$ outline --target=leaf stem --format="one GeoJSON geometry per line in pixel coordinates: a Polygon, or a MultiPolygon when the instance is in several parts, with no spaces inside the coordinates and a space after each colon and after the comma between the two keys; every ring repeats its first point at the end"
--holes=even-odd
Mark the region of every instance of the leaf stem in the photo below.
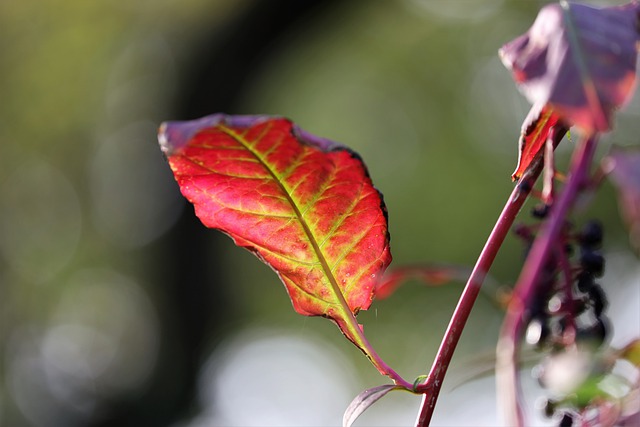
{"type": "Polygon", "coordinates": [[[582,138],[574,153],[567,182],[557,201],[551,208],[549,220],[544,223],[537,237],[525,262],[507,311],[497,348],[496,374],[500,400],[504,406],[505,420],[508,425],[522,426],[524,421],[521,405],[518,400],[520,395],[517,371],[517,343],[525,323],[529,304],[534,296],[537,283],[545,263],[553,249],[562,229],[566,215],[576,199],[580,191],[587,182],[589,169],[597,145],[595,136],[582,138]]]}
{"type": "Polygon", "coordinates": [[[381,374],[388,377],[398,386],[410,391],[414,390],[414,384],[407,381],[403,378],[399,374],[383,361],[366,337],[361,327],[358,323],[356,317],[349,311],[342,321],[342,325],[338,324],[345,336],[355,344],[366,356],[381,374]]]}
{"type": "Polygon", "coordinates": [[[425,382],[417,387],[417,391],[424,393],[420,412],[416,421],[416,427],[429,426],[442,384],[453,354],[480,290],[482,284],[489,270],[517,215],[522,207],[542,170],[542,163],[540,157],[525,172],[512,192],[495,225],[479,257],[456,307],[444,336],[429,374],[425,382]]]}

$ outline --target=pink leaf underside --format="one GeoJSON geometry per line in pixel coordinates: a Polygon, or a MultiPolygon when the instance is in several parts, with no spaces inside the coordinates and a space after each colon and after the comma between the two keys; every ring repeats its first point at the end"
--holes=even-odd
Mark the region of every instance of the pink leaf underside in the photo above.
{"type": "Polygon", "coordinates": [[[262,116],[227,116],[219,114],[188,122],[168,122],[161,126],[159,139],[182,193],[195,207],[196,214],[207,227],[218,229],[229,235],[235,243],[253,252],[279,275],[287,290],[296,311],[304,315],[328,317],[336,322],[350,339],[355,339],[343,329],[345,319],[370,306],[378,279],[391,261],[386,211],[381,194],[373,186],[363,162],[355,153],[333,142],[313,136],[300,129],[287,119],[262,116]]]}
{"type": "Polygon", "coordinates": [[[429,286],[440,286],[452,282],[458,282],[462,283],[466,282],[472,270],[467,267],[452,265],[409,265],[390,269],[382,276],[382,280],[378,284],[376,290],[376,298],[380,300],[388,298],[405,282],[409,280],[418,280],[429,286]]]}
{"type": "Polygon", "coordinates": [[[614,111],[628,102],[635,86],[635,78],[637,54],[637,44],[640,39],[637,23],[640,4],[635,1],[623,6],[598,8],[577,4],[551,4],[542,8],[535,22],[527,32],[501,48],[500,54],[505,66],[511,70],[520,89],[532,104],[546,105],[570,125],[577,125],[586,131],[605,131],[611,129],[611,119],[614,111]]]}
{"type": "Polygon", "coordinates": [[[360,393],[351,403],[346,410],[343,417],[343,427],[348,427],[352,426],[356,419],[367,409],[391,391],[402,389],[395,385],[389,384],[370,388],[360,393]]]}

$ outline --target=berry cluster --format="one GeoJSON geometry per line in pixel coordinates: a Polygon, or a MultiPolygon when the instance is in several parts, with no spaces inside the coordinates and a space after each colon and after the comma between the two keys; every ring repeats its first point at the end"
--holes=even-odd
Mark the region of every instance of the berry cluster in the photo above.
{"type": "MultiPolygon", "coordinates": [[[[577,343],[591,342],[597,347],[603,344],[608,334],[609,324],[604,313],[607,305],[607,300],[603,288],[595,281],[604,274],[605,261],[600,251],[603,234],[602,225],[597,221],[593,220],[588,222],[579,233],[571,233],[571,224],[566,225],[563,240],[560,245],[563,254],[557,253],[549,259],[541,276],[534,299],[528,310],[529,321],[526,333],[526,341],[540,350],[563,348],[577,343]],[[576,245],[579,250],[579,261],[571,265],[568,274],[561,259],[568,261],[575,250],[576,245]]],[[[534,227],[520,226],[514,231],[530,246],[535,236],[534,227]]],[[[544,210],[536,207],[534,215],[539,216],[544,210]]]]}
{"type": "MultiPolygon", "coordinates": [[[[569,349],[595,349],[601,347],[606,340],[610,328],[605,312],[607,301],[603,288],[595,281],[604,275],[605,260],[601,253],[603,228],[600,222],[591,219],[576,233],[570,223],[565,224],[561,238],[553,255],[547,262],[540,278],[533,301],[528,308],[528,322],[525,337],[527,343],[538,350],[543,350],[551,354],[533,370],[541,385],[546,388],[550,388],[547,380],[551,374],[548,364],[554,362],[554,355],[562,355],[569,349]]],[[[557,401],[548,400],[545,406],[545,415],[559,419],[559,426],[569,426],[573,425],[576,412],[560,408],[557,401]]],[[[525,241],[528,250],[533,242],[536,232],[536,226],[520,226],[515,229],[515,233],[525,241]]],[[[548,209],[544,206],[534,208],[533,216],[540,219],[545,218],[548,209]]]]}

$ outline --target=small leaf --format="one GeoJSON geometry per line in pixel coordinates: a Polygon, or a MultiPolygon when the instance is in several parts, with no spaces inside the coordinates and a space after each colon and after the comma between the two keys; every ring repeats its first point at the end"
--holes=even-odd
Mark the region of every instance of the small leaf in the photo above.
{"type": "Polygon", "coordinates": [[[388,270],[383,276],[376,288],[376,298],[379,300],[387,298],[393,294],[402,283],[411,279],[417,279],[430,286],[439,286],[453,281],[466,282],[472,270],[466,267],[451,265],[410,265],[395,268],[388,270]]]}
{"type": "Polygon", "coordinates": [[[638,28],[639,3],[634,1],[623,6],[599,8],[563,2],[543,7],[531,28],[523,35],[515,39],[501,48],[500,55],[506,67],[511,70],[520,89],[532,104],[546,105],[568,123],[579,126],[587,133],[610,130],[613,111],[629,101],[634,88],[637,53],[637,43],[640,39],[638,28]]]}
{"type": "Polygon", "coordinates": [[[640,250],[640,149],[623,149],[614,147],[611,152],[603,161],[603,169],[617,188],[619,204],[622,215],[628,225],[630,232],[630,239],[633,245],[640,250]]]}
{"type": "Polygon", "coordinates": [[[366,310],[371,304],[377,280],[391,261],[386,210],[381,194],[373,186],[365,165],[357,154],[336,143],[310,135],[286,119],[262,116],[229,116],[217,114],[193,121],[164,123],[159,130],[159,140],[182,193],[195,207],[196,214],[207,227],[216,228],[229,235],[237,245],[247,248],[273,269],[284,283],[296,311],[302,315],[326,317],[336,322],[344,334],[368,355],[362,331],[355,318],[359,310],[366,310]]]}
{"type": "Polygon", "coordinates": [[[543,155],[545,144],[550,134],[551,129],[556,125],[561,126],[559,115],[555,113],[549,108],[545,106],[534,105],[523,123],[519,143],[519,148],[518,161],[516,169],[512,175],[512,180],[518,180],[531,164],[536,157],[543,155]]]}
{"type": "Polygon", "coordinates": [[[391,384],[370,388],[360,393],[350,404],[346,410],[343,417],[343,427],[350,427],[361,414],[367,409],[388,393],[394,390],[399,390],[404,388],[391,384]]]}

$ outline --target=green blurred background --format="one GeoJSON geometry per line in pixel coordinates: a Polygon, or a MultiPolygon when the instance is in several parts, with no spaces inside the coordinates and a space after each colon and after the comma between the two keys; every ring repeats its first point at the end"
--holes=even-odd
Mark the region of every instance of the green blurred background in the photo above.
{"type": "MultiPolygon", "coordinates": [[[[340,425],[342,410],[360,390],[386,382],[328,320],[297,316],[276,276],[249,253],[234,247],[229,239],[200,225],[181,197],[157,145],[156,130],[161,120],[194,118],[216,112],[285,115],[313,133],[342,142],[362,155],[389,208],[394,266],[428,261],[472,266],[510,191],[520,124],[529,108],[498,60],[497,48],[527,29],[544,2],[496,0],[403,0],[389,1],[237,0],[39,1],[0,1],[0,426],[308,426],[340,425]]],[[[388,300],[378,302],[359,318],[382,357],[408,379],[427,372],[462,287],[460,283],[429,289],[411,281],[388,300]]],[[[610,271],[605,278],[618,345],[640,332],[637,258],[630,251],[611,188],[607,184],[577,220],[598,215],[607,226],[606,248],[610,271]]],[[[491,367],[491,358],[502,316],[489,293],[481,296],[455,358],[453,379],[491,367]]],[[[487,377],[444,394],[436,411],[435,425],[495,425],[493,380],[487,377]]],[[[420,399],[405,393],[389,397],[365,415],[359,425],[412,425],[420,399]]],[[[618,119],[618,129],[601,146],[637,144],[640,131],[640,104],[635,100],[618,119]]],[[[522,261],[522,244],[510,237],[491,272],[500,283],[515,281],[522,261]]],[[[566,162],[572,143],[559,147],[560,162],[566,162]]]]}

